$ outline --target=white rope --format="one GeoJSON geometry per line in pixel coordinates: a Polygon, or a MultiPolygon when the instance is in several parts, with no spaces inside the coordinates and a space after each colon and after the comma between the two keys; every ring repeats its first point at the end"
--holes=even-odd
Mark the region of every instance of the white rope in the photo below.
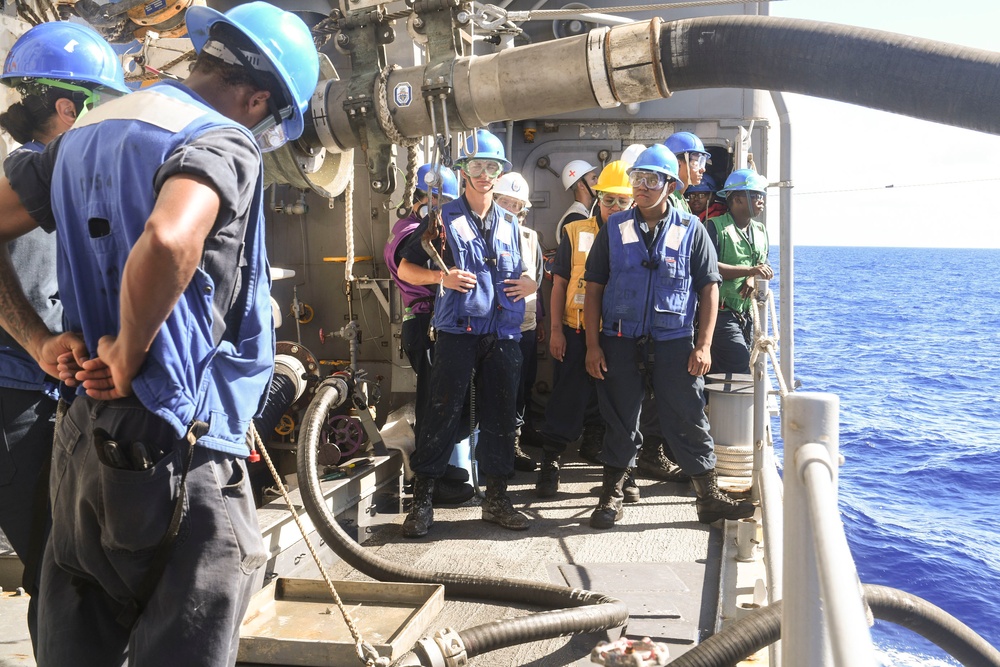
{"type": "MultiPolygon", "coordinates": [[[[756,305],[750,311],[753,322],[754,340],[750,353],[750,367],[753,368],[756,364],[758,358],[761,353],[767,354],[771,362],[779,388],[780,395],[783,399],[788,393],[787,384],[782,375],[776,354],[779,339],[777,335],[768,336],[766,330],[768,322],[760,323],[756,305]]],[[[773,293],[769,289],[766,299],[772,322],[777,322],[773,293]]]]}
{"type": "Polygon", "coordinates": [[[257,450],[263,458],[277,485],[279,491],[285,501],[292,516],[302,535],[306,545],[337,606],[340,611],[354,641],[357,654],[360,661],[368,667],[388,667],[391,661],[388,657],[380,657],[372,645],[364,641],[360,633],[345,607],[328,573],[311,541],[298,513],[295,509],[287,490],[268,453],[256,428],[255,424],[251,422],[250,431],[257,450]]]}
{"type": "Polygon", "coordinates": [[[352,283],[355,279],[353,273],[353,269],[355,262],[355,254],[353,210],[354,206],[353,198],[354,194],[354,177],[352,169],[352,174],[345,190],[345,224],[346,246],[345,279],[346,283],[352,283]]]}

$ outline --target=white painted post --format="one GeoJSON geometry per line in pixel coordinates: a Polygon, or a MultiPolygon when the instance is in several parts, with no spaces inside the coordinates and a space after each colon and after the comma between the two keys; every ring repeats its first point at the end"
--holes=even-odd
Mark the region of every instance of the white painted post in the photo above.
{"type": "Polygon", "coordinates": [[[785,466],[784,483],[784,521],[782,639],[782,667],[832,667],[833,661],[820,603],[820,587],[817,573],[816,556],[805,490],[794,464],[798,448],[810,443],[820,443],[837,451],[839,447],[839,398],[833,394],[804,392],[788,395],[782,402],[782,424],[785,466]]]}

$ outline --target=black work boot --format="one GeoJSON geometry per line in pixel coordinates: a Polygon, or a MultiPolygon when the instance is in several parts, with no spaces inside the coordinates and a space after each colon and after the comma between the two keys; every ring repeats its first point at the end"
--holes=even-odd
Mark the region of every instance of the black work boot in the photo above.
{"type": "Polygon", "coordinates": [[[557,495],[559,488],[559,474],[560,458],[545,451],[543,462],[536,481],[535,488],[537,496],[541,498],[548,498],[557,495]]]}
{"type": "Polygon", "coordinates": [[[679,465],[666,456],[663,449],[665,445],[662,441],[650,441],[642,446],[637,461],[638,470],[647,476],[664,481],[683,483],[687,482],[692,478],[683,472],[679,465]]]}
{"type": "Polygon", "coordinates": [[[602,450],[605,427],[603,423],[585,425],[582,436],[579,452],[580,457],[590,463],[597,465],[603,465],[600,456],[602,450]]]}
{"type": "Polygon", "coordinates": [[[718,487],[716,470],[712,469],[700,475],[692,476],[691,480],[697,496],[696,507],[699,521],[703,523],[712,523],[720,519],[736,520],[750,517],[754,513],[755,507],[751,502],[735,500],[723,492],[718,487]]]}
{"type": "Polygon", "coordinates": [[[641,497],[639,488],[636,482],[633,468],[629,468],[627,471],[622,488],[623,494],[623,503],[638,503],[641,497]]]}
{"type": "Polygon", "coordinates": [[[615,468],[604,465],[602,490],[598,506],[590,518],[590,526],[599,529],[609,529],[614,527],[616,521],[621,519],[623,515],[623,486],[627,472],[626,468],[615,468]]]}
{"type": "Polygon", "coordinates": [[[514,467],[516,471],[532,472],[536,469],[537,465],[530,455],[523,451],[520,445],[520,433],[515,437],[514,448],[514,467]]]}
{"type": "Polygon", "coordinates": [[[482,519],[499,525],[510,530],[524,530],[528,528],[528,521],[527,517],[514,509],[507,493],[507,480],[503,477],[487,477],[486,494],[482,506],[482,519]]]}
{"type": "Polygon", "coordinates": [[[402,533],[405,537],[414,538],[425,536],[433,523],[433,500],[435,479],[416,475],[413,484],[413,504],[402,525],[402,533]]]}

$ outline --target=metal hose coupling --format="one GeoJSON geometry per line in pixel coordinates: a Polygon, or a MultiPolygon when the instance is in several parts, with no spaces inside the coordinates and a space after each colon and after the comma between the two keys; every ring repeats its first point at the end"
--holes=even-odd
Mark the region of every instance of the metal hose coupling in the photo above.
{"type": "Polygon", "coordinates": [[[417,664],[427,667],[464,667],[468,662],[468,657],[464,643],[456,630],[452,628],[445,628],[437,631],[432,635],[419,639],[415,647],[415,652],[422,653],[421,660],[417,664]]]}

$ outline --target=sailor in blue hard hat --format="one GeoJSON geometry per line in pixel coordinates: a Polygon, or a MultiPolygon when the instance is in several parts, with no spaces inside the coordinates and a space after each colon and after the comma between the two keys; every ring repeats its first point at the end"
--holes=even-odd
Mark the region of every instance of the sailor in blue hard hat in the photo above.
{"type": "Polygon", "coordinates": [[[717,309],[719,276],[715,254],[703,225],[692,214],[679,211],[668,197],[677,186],[677,159],[667,146],[655,145],[638,156],[629,173],[636,208],[613,214],[597,234],[588,256],[584,278],[587,282],[584,307],[588,373],[596,379],[600,409],[607,425],[601,456],[604,467],[601,497],[589,521],[593,528],[610,529],[623,517],[624,483],[642,442],[639,426],[646,385],[652,382],[656,408],[664,435],[683,472],[690,477],[697,495],[696,508],[700,522],[749,517],[755,509],[751,503],[736,501],[718,490],[713,442],[704,412],[703,375],[710,368],[712,332],[717,309]],[[696,312],[701,324],[696,341],[693,334],[696,312]]]}
{"type": "MultiPolygon", "coordinates": [[[[108,43],[90,27],[68,22],[52,22],[36,25],[19,37],[8,53],[0,81],[18,92],[21,98],[0,115],[0,126],[21,146],[4,160],[5,174],[16,177],[20,160],[25,154],[41,152],[47,144],[68,130],[77,119],[100,102],[127,93],[120,61],[108,43]]],[[[47,494],[48,478],[44,475],[52,455],[53,427],[58,395],[57,382],[39,366],[26,349],[5,332],[0,331],[0,402],[2,409],[2,435],[10,468],[0,467],[0,527],[24,566],[26,588],[31,597],[28,606],[28,628],[34,650],[38,647],[37,619],[41,565],[49,521],[47,494]]],[[[62,331],[62,311],[56,275],[57,255],[55,236],[38,227],[7,246],[22,287],[35,311],[52,331],[62,331]]]]}
{"type": "Polygon", "coordinates": [[[37,226],[58,231],[60,292],[68,334],[56,337],[17,300],[0,314],[0,324],[17,335],[43,368],[56,366],[67,349],[83,369],[70,377],[79,384],[76,395],[56,434],[52,467],[52,529],[41,581],[39,665],[178,665],[208,667],[235,663],[241,621],[269,554],[262,542],[246,466],[248,429],[267,396],[274,363],[274,340],[264,239],[262,150],[300,136],[305,109],[318,81],[318,58],[309,28],[296,16],[264,2],[249,2],[224,13],[196,6],[185,17],[199,57],[185,82],[163,82],[95,108],[8,184],[0,181],[0,241],[5,242],[37,226]]]}
{"type": "Polygon", "coordinates": [[[465,185],[463,196],[442,206],[437,220],[432,212],[431,231],[424,239],[415,233],[403,251],[398,275],[413,285],[437,285],[433,322],[436,333],[435,363],[431,371],[430,390],[433,402],[421,431],[409,465],[414,472],[414,503],[401,528],[405,537],[425,536],[433,523],[433,497],[435,486],[445,473],[456,442],[463,405],[474,369],[480,422],[476,456],[479,471],[486,479],[486,495],[482,508],[482,519],[514,531],[528,528],[527,517],[514,509],[507,493],[507,479],[514,469],[516,422],[516,396],[522,358],[519,346],[525,313],[525,298],[535,294],[538,285],[525,274],[520,238],[520,229],[516,216],[494,204],[493,196],[499,177],[511,168],[500,139],[482,128],[469,135],[456,162],[465,185]],[[423,241],[434,244],[443,266],[424,268],[432,258],[423,241]]]}
{"type": "Polygon", "coordinates": [[[683,210],[690,212],[688,205],[683,196],[686,192],[686,188],[700,183],[711,155],[706,149],[701,139],[693,133],[685,131],[673,133],[664,141],[664,145],[674,154],[678,161],[678,185],[672,196],[674,205],[683,210]]]}

